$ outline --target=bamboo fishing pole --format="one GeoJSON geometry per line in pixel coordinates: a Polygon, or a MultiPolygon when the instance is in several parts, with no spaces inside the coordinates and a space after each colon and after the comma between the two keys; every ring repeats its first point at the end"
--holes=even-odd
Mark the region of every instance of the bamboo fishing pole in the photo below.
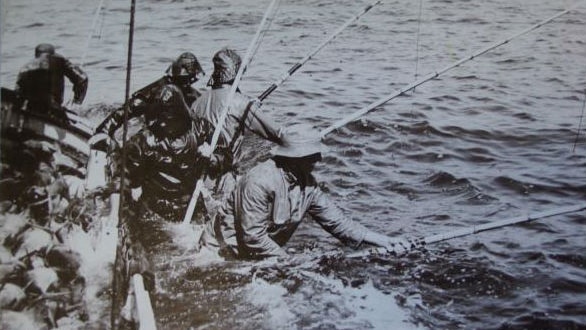
{"type": "Polygon", "coordinates": [[[407,239],[404,244],[399,244],[389,247],[381,247],[360,251],[348,254],[345,257],[354,258],[366,257],[370,255],[383,254],[400,254],[415,249],[420,248],[426,245],[482,232],[521,223],[528,222],[548,217],[570,213],[578,212],[586,209],[586,203],[557,208],[545,211],[531,213],[523,216],[519,216],[464,228],[452,231],[432,235],[411,240],[407,239]]]}
{"type": "Polygon", "coordinates": [[[568,13],[574,9],[570,8],[562,11],[505,39],[492,44],[487,47],[480,50],[467,57],[461,59],[437,71],[431,73],[426,76],[391,94],[376,101],[340,120],[335,122],[331,125],[320,132],[322,138],[333,131],[342,127],[379,107],[384,104],[408,91],[412,90],[428,81],[438,77],[454,68],[459,66],[500,46],[505,44],[518,37],[528,33],[550,22],[559,17],[568,13]]]}
{"type": "MultiPolygon", "coordinates": [[[[227,116],[229,112],[231,103],[243,74],[250,61],[252,60],[253,54],[259,42],[261,34],[270,16],[274,15],[276,11],[274,9],[276,5],[280,0],[272,0],[264,15],[254,36],[248,47],[244,58],[239,68],[228,95],[227,102],[218,120],[218,124],[216,126],[209,146],[210,156],[214,151],[227,116]]],[[[184,224],[189,223],[193,215],[197,200],[203,188],[203,174],[202,178],[198,179],[183,220],[184,224]]]]}

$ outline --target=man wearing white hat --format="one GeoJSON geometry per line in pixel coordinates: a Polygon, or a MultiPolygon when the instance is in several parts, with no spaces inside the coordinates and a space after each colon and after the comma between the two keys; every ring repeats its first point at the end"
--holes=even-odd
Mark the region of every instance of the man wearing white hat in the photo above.
{"type": "Polygon", "coordinates": [[[390,246],[398,242],[395,239],[372,231],[345,216],[341,209],[331,202],[319,186],[311,172],[316,162],[320,161],[323,150],[319,134],[305,125],[290,127],[282,138],[283,143],[272,150],[272,158],[255,166],[239,180],[234,190],[225,204],[221,207],[217,216],[207,227],[202,238],[202,244],[220,247],[220,255],[240,258],[257,259],[275,256],[287,256],[286,251],[282,248],[287,242],[298,227],[305,215],[309,215],[331,234],[343,242],[359,246],[362,242],[380,246],[390,246]]]}

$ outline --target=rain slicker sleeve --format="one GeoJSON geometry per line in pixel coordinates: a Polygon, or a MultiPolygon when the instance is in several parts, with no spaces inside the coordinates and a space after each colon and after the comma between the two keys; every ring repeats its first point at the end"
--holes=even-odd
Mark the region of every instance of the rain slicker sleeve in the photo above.
{"type": "Polygon", "coordinates": [[[368,229],[359,223],[354,221],[345,215],[341,209],[329,199],[327,195],[317,187],[318,191],[313,196],[311,205],[308,212],[316,222],[317,222],[327,231],[345,244],[352,245],[357,248],[363,241],[367,233],[368,229]]]}
{"type": "Polygon", "coordinates": [[[67,59],[63,58],[64,64],[64,74],[70,81],[73,85],[73,91],[74,95],[73,102],[79,104],[81,104],[85,98],[88,86],[88,77],[84,71],[78,66],[73,64],[67,59]]]}
{"type": "MultiPolygon", "coordinates": [[[[128,119],[139,117],[144,114],[146,109],[153,98],[153,94],[167,83],[166,77],[162,77],[134,93],[129,101],[130,105],[128,115],[128,119]]],[[[124,104],[109,115],[97,126],[96,133],[105,133],[111,136],[123,125],[124,119],[124,110],[127,104],[124,104]]]]}

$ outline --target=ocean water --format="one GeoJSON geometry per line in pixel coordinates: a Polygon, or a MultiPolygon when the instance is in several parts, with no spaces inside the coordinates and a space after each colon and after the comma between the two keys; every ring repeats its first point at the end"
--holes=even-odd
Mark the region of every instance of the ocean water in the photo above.
{"type": "MultiPolygon", "coordinates": [[[[532,32],[515,39],[424,84],[326,137],[329,152],[317,169],[317,178],[326,183],[333,198],[356,220],[374,230],[396,237],[421,237],[586,201],[586,123],[582,118],[586,93],[586,4],[582,1],[507,0],[471,1],[394,1],[384,1],[337,37],[264,102],[263,108],[283,125],[302,121],[322,128],[436,70],[529,27],[575,4],[575,10],[532,32]]],[[[174,225],[151,221],[154,236],[146,239],[157,266],[156,318],[160,329],[586,329],[586,213],[581,211],[438,243],[403,256],[375,256],[364,258],[319,258],[332,251],[349,251],[308,219],[287,246],[298,259],[292,263],[210,262],[211,257],[190,258],[172,234],[174,225]]],[[[89,93],[80,111],[96,124],[111,109],[123,102],[130,2],[105,0],[102,11],[93,24],[98,1],[60,0],[56,1],[2,0],[1,85],[13,88],[19,68],[31,58],[36,43],[53,42],[60,53],[83,65],[90,77],[89,93]]],[[[185,50],[195,52],[208,76],[194,85],[203,89],[212,70],[211,59],[215,51],[227,45],[244,54],[270,1],[138,1],[136,11],[131,90],[135,90],[160,77],[172,59],[185,50]]],[[[241,84],[242,92],[256,96],[352,16],[369,4],[365,1],[284,0],[241,84]]],[[[271,146],[253,138],[249,143],[251,165],[271,146]]]]}

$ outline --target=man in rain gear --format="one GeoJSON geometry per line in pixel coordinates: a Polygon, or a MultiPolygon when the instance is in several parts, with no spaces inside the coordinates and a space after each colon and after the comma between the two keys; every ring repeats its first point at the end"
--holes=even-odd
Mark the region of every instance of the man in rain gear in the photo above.
{"type": "Polygon", "coordinates": [[[19,73],[16,84],[15,91],[22,103],[19,106],[31,111],[48,115],[56,119],[67,120],[66,109],[62,106],[64,95],[64,77],[67,77],[73,85],[73,90],[74,94],[73,103],[78,104],[82,103],[86,95],[88,84],[88,78],[85,72],[77,66],[72,64],[68,59],[55,52],[55,47],[50,44],[43,43],[38,45],[35,49],[35,58],[24,66],[19,73]]]}
{"type": "MultiPolygon", "coordinates": [[[[151,105],[161,101],[160,97],[165,95],[160,94],[161,89],[168,85],[174,85],[180,92],[188,108],[201,94],[194,88],[191,85],[197,81],[200,74],[205,74],[198,61],[195,55],[189,52],[184,52],[167,68],[166,75],[136,92],[132,95],[128,116],[129,119],[144,115],[146,121],[152,120],[157,117],[156,108],[151,105]]],[[[123,125],[124,117],[124,106],[112,113],[107,117],[97,126],[94,136],[90,142],[91,145],[95,145],[109,137],[113,137],[116,131],[123,125]]]]}
{"type": "Polygon", "coordinates": [[[272,158],[257,165],[239,179],[234,190],[213,221],[206,226],[202,239],[204,245],[219,247],[221,256],[254,259],[288,256],[283,248],[301,223],[303,218],[308,214],[327,231],[341,241],[356,246],[365,243],[386,247],[391,246],[401,241],[372,231],[345,216],[341,209],[333,204],[317,183],[312,173],[315,163],[321,160],[322,148],[319,134],[304,124],[298,127],[290,127],[282,138],[283,144],[272,150],[272,158]]]}
{"type": "Polygon", "coordinates": [[[241,146],[244,129],[249,130],[264,138],[280,144],[279,132],[274,123],[259,110],[260,103],[242,94],[237,90],[230,103],[228,99],[231,88],[241,64],[241,57],[233,49],[223,48],[213,56],[214,71],[208,84],[212,88],[202,94],[192,106],[191,115],[195,123],[199,141],[203,141],[199,149],[200,153],[209,160],[207,164],[202,164],[205,172],[209,178],[216,180],[220,191],[229,191],[235,182],[235,176],[242,158],[241,146]],[[215,129],[218,125],[222,125],[216,149],[212,152],[210,145],[215,129]],[[218,121],[228,105],[230,109],[224,123],[218,121]]]}
{"type": "Polygon", "coordinates": [[[195,173],[195,167],[198,155],[197,150],[198,143],[193,128],[193,123],[190,119],[187,105],[184,100],[181,90],[173,84],[167,84],[152,93],[157,101],[148,105],[146,111],[153,114],[146,119],[146,127],[130,138],[127,144],[127,158],[126,167],[130,188],[141,188],[142,194],[139,199],[141,210],[148,209],[158,214],[167,220],[174,221],[182,219],[183,214],[196,180],[195,173]]]}

